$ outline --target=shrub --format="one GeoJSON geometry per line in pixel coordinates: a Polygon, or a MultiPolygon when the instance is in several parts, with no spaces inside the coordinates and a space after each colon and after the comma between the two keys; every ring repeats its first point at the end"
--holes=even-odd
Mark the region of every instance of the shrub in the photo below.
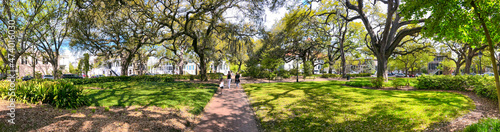
{"type": "Polygon", "coordinates": [[[268,78],[270,73],[269,71],[265,70],[263,71],[259,72],[261,73],[255,78],[268,78]]]}
{"type": "Polygon", "coordinates": [[[382,78],[377,78],[372,80],[371,79],[371,84],[373,84],[373,87],[378,88],[382,88],[382,87],[384,83],[384,79],[382,78]]]}
{"type": "Polygon", "coordinates": [[[190,75],[189,77],[190,79],[189,80],[193,81],[195,79],[195,75],[190,75]]]}
{"type": "Polygon", "coordinates": [[[319,76],[322,78],[339,78],[342,76],[338,74],[323,74],[319,76]]]}
{"type": "Polygon", "coordinates": [[[343,75],[337,74],[330,74],[330,78],[341,78],[342,76],[343,75]]]}
{"type": "Polygon", "coordinates": [[[478,123],[467,126],[464,130],[464,132],[492,132],[500,130],[500,120],[496,119],[488,118],[489,119],[484,119],[479,121],[478,123]]]}
{"type": "Polygon", "coordinates": [[[294,69],[290,69],[289,71],[291,75],[297,75],[298,71],[296,68],[292,68],[294,69]]]}
{"type": "Polygon", "coordinates": [[[291,75],[289,74],[285,74],[281,76],[286,79],[287,79],[291,77],[291,75]]]}
{"type": "Polygon", "coordinates": [[[498,96],[497,98],[497,93],[495,85],[494,84],[492,85],[479,86],[475,88],[474,87],[474,92],[478,95],[485,97],[490,99],[497,100],[498,96]]]}
{"type": "Polygon", "coordinates": [[[277,75],[274,73],[269,73],[268,75],[268,79],[271,80],[273,80],[277,75]]]}
{"type": "Polygon", "coordinates": [[[329,74],[323,74],[319,77],[324,78],[329,78],[330,77],[329,74]]]}
{"type": "Polygon", "coordinates": [[[455,90],[464,91],[474,85],[478,85],[479,81],[482,77],[480,76],[471,76],[467,75],[451,76],[447,75],[431,76],[422,75],[417,78],[418,82],[416,86],[417,89],[436,89],[451,90],[455,90]]]}
{"type": "Polygon", "coordinates": [[[344,83],[349,86],[360,87],[373,87],[373,84],[367,81],[351,81],[344,83]]]}
{"type": "Polygon", "coordinates": [[[358,74],[346,74],[349,75],[351,77],[368,77],[372,75],[369,73],[360,73],[358,74]]]}
{"type": "MultiPolygon", "coordinates": [[[[27,81],[19,82],[16,86],[16,94],[15,99],[24,103],[39,103],[37,102],[47,103],[59,108],[77,108],[77,107],[89,104],[89,100],[87,98],[83,93],[83,88],[75,86],[67,80],[46,81],[38,80],[27,81]]],[[[5,93],[9,87],[6,86],[0,86],[2,94],[2,98],[7,97],[5,93]]]]}
{"type": "Polygon", "coordinates": [[[242,76],[246,77],[257,78],[261,78],[260,75],[262,71],[265,71],[261,69],[263,68],[256,66],[258,65],[252,65],[246,68],[248,69],[243,73],[242,72],[242,76]]]}
{"type": "Polygon", "coordinates": [[[396,78],[396,79],[392,81],[392,83],[395,89],[397,89],[401,87],[402,86],[408,86],[409,84],[408,80],[407,80],[400,78],[396,78]]]}
{"type": "Polygon", "coordinates": [[[208,78],[211,79],[219,79],[222,75],[223,77],[223,73],[207,73],[208,78]]]}
{"type": "Polygon", "coordinates": [[[42,78],[42,74],[40,72],[36,72],[34,77],[38,79],[41,79],[42,78]]]}
{"type": "Polygon", "coordinates": [[[496,86],[495,83],[494,78],[485,77],[481,79],[480,79],[476,82],[475,82],[471,85],[474,87],[473,91],[478,95],[491,99],[496,100],[498,99],[497,94],[496,86]]]}

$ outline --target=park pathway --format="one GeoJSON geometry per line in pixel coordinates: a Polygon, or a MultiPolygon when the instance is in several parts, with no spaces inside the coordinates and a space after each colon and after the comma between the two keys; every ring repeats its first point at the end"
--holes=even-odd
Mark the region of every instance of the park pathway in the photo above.
{"type": "Polygon", "coordinates": [[[200,122],[194,129],[195,132],[253,132],[257,132],[258,130],[257,122],[255,118],[254,113],[250,106],[248,99],[242,88],[235,88],[234,80],[231,84],[231,89],[224,89],[224,93],[221,95],[217,93],[212,98],[205,108],[203,117],[200,122]]]}
{"type": "MultiPolygon", "coordinates": [[[[251,107],[247,96],[242,88],[235,88],[234,79],[231,84],[231,89],[224,89],[224,92],[221,96],[217,93],[215,94],[207,105],[204,110],[203,117],[199,123],[195,126],[194,131],[199,132],[258,132],[259,128],[254,112],[251,107]]],[[[297,80],[294,78],[279,80],[274,80],[270,81],[265,79],[252,79],[242,78],[241,82],[242,84],[251,83],[295,82],[297,80]]],[[[302,79],[302,77],[299,81],[319,81],[338,80],[336,79],[326,79],[322,78],[308,79],[302,79]]],[[[208,83],[219,83],[213,80],[208,83]]],[[[227,85],[227,82],[224,83],[227,85]]]]}

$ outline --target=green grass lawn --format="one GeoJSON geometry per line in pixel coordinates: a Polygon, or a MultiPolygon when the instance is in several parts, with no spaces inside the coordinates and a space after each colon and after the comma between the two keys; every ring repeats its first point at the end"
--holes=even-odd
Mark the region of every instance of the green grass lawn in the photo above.
{"type": "Polygon", "coordinates": [[[277,83],[244,84],[244,88],[250,99],[253,108],[265,131],[416,131],[424,130],[433,123],[451,120],[469,112],[469,110],[474,109],[475,105],[471,99],[459,94],[444,92],[414,91],[408,91],[374,90],[348,87],[341,85],[346,82],[338,81],[330,81],[326,82],[277,83]]]}
{"type": "Polygon", "coordinates": [[[175,108],[181,108],[185,107],[189,108],[191,113],[198,114],[202,111],[206,104],[208,103],[215,92],[217,87],[215,84],[202,84],[182,82],[166,83],[168,82],[147,82],[128,81],[124,82],[111,82],[82,85],[91,100],[92,106],[134,106],[132,105],[141,106],[153,106],[175,108]]]}

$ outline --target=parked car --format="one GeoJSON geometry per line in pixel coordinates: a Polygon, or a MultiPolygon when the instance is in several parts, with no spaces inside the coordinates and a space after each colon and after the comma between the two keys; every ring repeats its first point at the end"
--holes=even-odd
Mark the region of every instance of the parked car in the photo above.
{"type": "Polygon", "coordinates": [[[22,79],[22,81],[27,81],[35,78],[31,76],[24,76],[22,79]]]}
{"type": "Polygon", "coordinates": [[[151,73],[145,73],[145,75],[155,75],[157,74],[151,73]]]}
{"type": "Polygon", "coordinates": [[[397,77],[405,77],[406,75],[402,73],[398,73],[394,75],[397,77]]]}
{"type": "Polygon", "coordinates": [[[482,75],[494,76],[494,73],[490,72],[487,72],[482,75]]]}
{"type": "Polygon", "coordinates": [[[392,73],[388,73],[388,76],[394,76],[396,74],[392,73]]]}
{"type": "Polygon", "coordinates": [[[422,74],[419,73],[415,74],[415,77],[422,76],[420,75],[422,74]]]}
{"type": "Polygon", "coordinates": [[[44,79],[54,79],[54,76],[50,75],[45,75],[41,78],[44,79]]]}
{"type": "Polygon", "coordinates": [[[413,74],[409,74],[408,77],[415,77],[415,75],[413,74]]]}
{"type": "Polygon", "coordinates": [[[62,77],[64,79],[81,79],[84,78],[76,74],[63,74],[62,77]]]}
{"type": "Polygon", "coordinates": [[[128,75],[131,76],[138,76],[135,74],[130,74],[132,75],[128,75]]]}

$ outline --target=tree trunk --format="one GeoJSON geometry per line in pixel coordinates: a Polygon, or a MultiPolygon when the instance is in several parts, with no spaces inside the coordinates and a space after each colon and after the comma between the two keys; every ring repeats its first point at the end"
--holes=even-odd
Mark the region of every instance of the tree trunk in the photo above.
{"type": "Polygon", "coordinates": [[[388,81],[387,74],[387,59],[382,55],[377,55],[377,78],[383,78],[386,83],[388,81]]]}
{"type": "Polygon", "coordinates": [[[199,58],[200,64],[200,80],[203,81],[208,81],[207,77],[206,76],[206,63],[204,57],[205,59],[204,53],[200,52],[202,54],[198,54],[200,59],[199,58]]]}
{"type": "Polygon", "coordinates": [[[303,65],[303,78],[305,79],[308,74],[307,75],[308,70],[307,67],[308,69],[307,62],[305,55],[302,57],[303,65]]]}
{"type": "Polygon", "coordinates": [[[35,62],[35,57],[32,56],[32,69],[33,77],[37,78],[36,77],[36,64],[35,66],[36,60],[35,62]]]}
{"type": "Polygon", "coordinates": [[[180,75],[184,75],[183,68],[183,66],[185,65],[182,64],[178,65],[178,74],[180,75]]]}
{"type": "Polygon", "coordinates": [[[470,50],[468,54],[470,55],[466,56],[465,61],[464,73],[467,74],[471,73],[470,72],[472,62],[473,54],[469,53],[473,51],[470,50]]]}
{"type": "MultiPolygon", "coordinates": [[[[346,73],[346,62],[344,48],[345,36],[347,32],[348,28],[347,29],[348,23],[350,21],[344,21],[344,25],[343,26],[344,30],[342,32],[341,30],[342,34],[341,40],[339,44],[341,44],[338,46],[340,46],[339,48],[341,56],[341,64],[342,68],[340,69],[342,69],[341,74],[342,72],[342,77],[345,77],[346,73]]],[[[347,11],[346,17],[350,16],[349,15],[347,11]]],[[[342,28],[341,29],[342,31],[342,28]]]]}
{"type": "Polygon", "coordinates": [[[312,75],[316,74],[314,73],[315,69],[314,60],[311,60],[311,67],[312,65],[311,69],[312,75]]]}
{"type": "Polygon", "coordinates": [[[329,63],[329,66],[328,73],[331,74],[333,73],[333,64],[331,63],[329,63]]]}
{"type": "Polygon", "coordinates": [[[332,67],[333,60],[333,56],[331,55],[332,49],[330,45],[328,48],[328,54],[327,52],[328,56],[328,62],[329,66],[328,71],[329,74],[332,74],[332,70],[333,66],[332,67]]]}
{"type": "Polygon", "coordinates": [[[343,46],[340,47],[342,47],[341,52],[341,71],[340,71],[343,77],[346,75],[346,61],[343,49],[343,46]]]}
{"type": "Polygon", "coordinates": [[[456,63],[455,61],[456,67],[454,72],[455,76],[458,75],[460,75],[460,69],[462,64],[461,63],[462,59],[460,58],[458,58],[457,61],[456,63]]]}
{"type": "Polygon", "coordinates": [[[60,78],[59,77],[59,75],[57,75],[58,69],[58,59],[53,60],[51,62],[53,63],[51,63],[53,67],[53,75],[54,79],[60,78]]]}
{"type": "Polygon", "coordinates": [[[179,66],[179,70],[178,74],[183,75],[184,74],[183,71],[184,61],[183,56],[179,56],[179,60],[177,65],[179,66]]]}
{"type": "Polygon", "coordinates": [[[129,55],[125,60],[124,58],[126,57],[120,57],[121,59],[121,75],[119,76],[128,76],[128,68],[130,63],[132,59],[132,55],[129,55]]]}
{"type": "Polygon", "coordinates": [[[238,71],[237,72],[239,73],[241,71],[242,61],[240,61],[238,65],[238,71]]]}

